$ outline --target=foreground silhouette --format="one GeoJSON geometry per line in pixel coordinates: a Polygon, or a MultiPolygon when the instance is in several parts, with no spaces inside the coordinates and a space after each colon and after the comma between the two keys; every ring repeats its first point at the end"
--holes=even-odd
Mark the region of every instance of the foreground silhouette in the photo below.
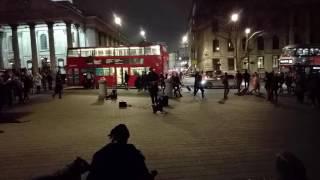
{"type": "Polygon", "coordinates": [[[130,135],[129,131],[125,125],[121,124],[113,128],[109,136],[112,141],[94,154],[89,175],[88,174],[87,180],[149,180],[153,180],[157,173],[155,170],[151,174],[148,170],[145,163],[145,159],[141,152],[135,148],[135,146],[131,144],[127,144],[130,135]]]}
{"type": "Polygon", "coordinates": [[[76,160],[75,160],[69,165],[64,169],[57,172],[51,175],[48,175],[35,178],[32,180],[81,180],[81,175],[89,170],[89,164],[84,160],[78,157],[76,160]]]}
{"type": "Polygon", "coordinates": [[[279,180],[305,180],[309,179],[307,177],[306,170],[302,161],[297,158],[296,156],[289,152],[284,152],[280,154],[279,154],[276,161],[276,167],[278,175],[279,180]]]}

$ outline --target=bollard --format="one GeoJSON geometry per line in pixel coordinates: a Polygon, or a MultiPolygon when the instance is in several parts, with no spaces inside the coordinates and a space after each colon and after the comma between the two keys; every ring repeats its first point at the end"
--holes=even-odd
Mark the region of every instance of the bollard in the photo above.
{"type": "Polygon", "coordinates": [[[106,95],[107,95],[107,91],[106,80],[102,79],[98,81],[99,85],[99,97],[100,101],[101,99],[105,99],[106,95]]]}

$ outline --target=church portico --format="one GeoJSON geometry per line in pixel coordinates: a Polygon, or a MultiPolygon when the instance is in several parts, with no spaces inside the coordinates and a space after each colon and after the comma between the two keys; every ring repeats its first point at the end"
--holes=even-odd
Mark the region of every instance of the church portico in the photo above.
{"type": "MultiPolygon", "coordinates": [[[[119,42],[115,28],[107,24],[97,17],[93,16],[88,17],[84,16],[80,10],[76,9],[72,3],[68,1],[54,2],[47,0],[37,1],[39,0],[31,0],[29,8],[34,12],[33,14],[38,14],[34,11],[40,11],[37,13],[42,14],[41,18],[37,16],[30,16],[30,14],[24,18],[22,15],[25,12],[15,12],[11,9],[12,16],[5,18],[6,11],[10,11],[11,6],[0,8],[0,69],[15,69],[26,68],[36,73],[41,69],[44,63],[48,64],[52,70],[57,71],[59,66],[62,70],[66,63],[67,49],[74,47],[105,46],[111,44],[108,40],[114,39],[119,42]],[[49,6],[61,13],[51,13],[45,10],[45,5],[49,6]],[[44,6],[39,6],[38,3],[43,3],[44,6]],[[42,9],[32,9],[42,7],[42,9]]],[[[7,4],[12,2],[9,0],[7,4]]]]}

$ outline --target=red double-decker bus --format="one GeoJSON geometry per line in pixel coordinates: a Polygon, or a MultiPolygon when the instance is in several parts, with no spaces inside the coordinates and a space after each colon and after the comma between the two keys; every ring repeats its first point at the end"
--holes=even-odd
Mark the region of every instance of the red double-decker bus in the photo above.
{"type": "Polygon", "coordinates": [[[129,74],[129,86],[132,87],[135,85],[135,81],[138,75],[142,75],[144,72],[148,74],[149,68],[153,68],[158,73],[167,73],[168,55],[166,47],[159,44],[154,45],[144,46],[130,46],[108,47],[84,48],[69,48],[67,58],[67,75],[68,85],[75,86],[84,85],[86,76],[86,74],[90,73],[94,75],[95,85],[102,78],[106,80],[108,86],[124,86],[125,71],[129,74]]]}

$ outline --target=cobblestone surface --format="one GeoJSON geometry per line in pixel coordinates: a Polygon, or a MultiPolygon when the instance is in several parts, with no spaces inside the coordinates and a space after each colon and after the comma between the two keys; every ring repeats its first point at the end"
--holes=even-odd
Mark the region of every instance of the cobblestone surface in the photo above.
{"type": "Polygon", "coordinates": [[[149,98],[130,90],[130,92],[121,91],[119,100],[124,100],[133,106],[126,109],[119,109],[116,102],[97,102],[97,97],[93,92],[75,91],[68,91],[62,100],[57,99],[53,100],[48,96],[43,95],[33,98],[31,105],[18,107],[8,111],[0,120],[0,176],[0,180],[14,180],[29,179],[35,176],[50,173],[60,169],[73,160],[78,155],[90,161],[93,153],[107,142],[107,135],[111,128],[120,123],[127,124],[131,132],[130,141],[143,151],[150,169],[156,169],[160,172],[156,179],[163,180],[172,179],[203,180],[216,179],[220,180],[241,179],[252,177],[274,177],[275,157],[277,153],[286,150],[292,151],[305,162],[310,179],[320,179],[318,163],[320,159],[319,126],[320,117],[319,109],[313,109],[308,106],[297,105],[293,99],[287,98],[280,98],[281,103],[277,106],[272,105],[261,98],[250,96],[241,97],[233,96],[224,104],[217,103],[222,96],[222,90],[209,90],[205,101],[199,97],[193,98],[190,93],[185,92],[180,100],[170,100],[170,106],[167,110],[168,114],[160,114],[154,115],[151,110],[149,98]]]}

